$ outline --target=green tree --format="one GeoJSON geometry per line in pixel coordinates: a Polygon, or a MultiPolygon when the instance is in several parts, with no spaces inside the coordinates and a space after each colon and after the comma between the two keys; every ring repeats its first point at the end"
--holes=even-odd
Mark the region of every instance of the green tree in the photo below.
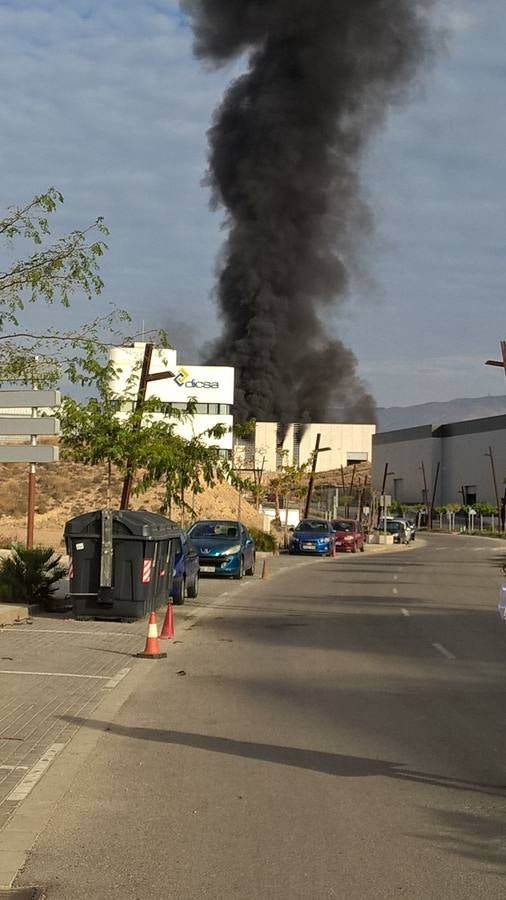
{"type": "MultiPolygon", "coordinates": [[[[217,443],[227,432],[227,426],[218,424],[188,439],[174,433],[174,425],[171,426],[170,439],[162,432],[156,442],[151,441],[150,451],[144,466],[143,476],[137,490],[143,490],[155,483],[163,483],[165,492],[162,511],[171,516],[175,505],[179,507],[181,523],[184,527],[187,514],[195,515],[195,498],[206,489],[226,479],[240,489],[244,489],[245,484],[233,470],[232,462],[223,456],[217,443]],[[192,502],[188,501],[187,496],[191,494],[192,502]]],[[[194,414],[191,407],[188,412],[189,417],[194,414]]]]}
{"type": "Polygon", "coordinates": [[[134,369],[129,377],[124,393],[120,395],[113,389],[114,377],[118,373],[112,362],[102,363],[91,351],[81,363],[83,373],[88,384],[93,386],[94,395],[82,401],[66,396],[59,412],[61,427],[61,444],[64,454],[76,461],[91,466],[106,462],[108,473],[108,504],[111,500],[111,485],[113,466],[124,476],[130,471],[134,475],[141,469],[146,470],[141,483],[149,487],[147,470],[167,444],[166,454],[176,443],[174,432],[176,422],[192,414],[192,404],[189,404],[188,411],[172,410],[167,418],[161,420],[152,415],[161,411],[162,407],[159,400],[155,398],[147,400],[137,410],[133,401],[137,371],[134,369]]]}
{"type": "Polygon", "coordinates": [[[39,302],[69,307],[72,295],[77,291],[88,300],[101,293],[104,284],[99,273],[100,260],[106,249],[104,238],[108,232],[102,217],[96,218],[91,224],[58,237],[52,235],[50,218],[63,203],[63,195],[53,187],[22,205],[8,208],[0,221],[0,241],[4,242],[6,262],[0,274],[0,381],[53,384],[60,379],[62,367],[69,376],[77,378],[80,357],[101,342],[103,333],[113,330],[129,317],[115,308],[78,329],[68,330],[49,329],[33,330],[26,324],[28,306],[39,302]],[[21,256],[15,255],[18,245],[21,249],[21,256]]]}
{"type": "Polygon", "coordinates": [[[223,457],[217,443],[227,431],[226,426],[218,425],[188,439],[175,432],[178,422],[192,420],[195,412],[195,401],[189,401],[185,410],[168,407],[155,397],[145,400],[138,409],[132,399],[136,396],[137,369],[132,372],[121,396],[113,388],[117,371],[111,362],[104,364],[90,353],[82,363],[86,378],[94,388],[94,395],[83,401],[68,397],[64,399],[60,413],[61,423],[61,443],[64,453],[74,460],[90,466],[105,463],[108,470],[108,505],[111,501],[111,486],[113,467],[123,476],[130,472],[137,480],[134,486],[134,493],[138,494],[159,483],[163,483],[165,493],[162,511],[172,513],[172,507],[177,503],[184,523],[185,513],[193,513],[194,507],[186,498],[189,493],[194,497],[220,480],[227,478],[238,485],[240,480],[233,473],[231,461],[223,457]]]}
{"type": "Polygon", "coordinates": [[[497,515],[497,506],[487,503],[479,502],[475,503],[473,507],[478,515],[485,516],[497,515]]]}

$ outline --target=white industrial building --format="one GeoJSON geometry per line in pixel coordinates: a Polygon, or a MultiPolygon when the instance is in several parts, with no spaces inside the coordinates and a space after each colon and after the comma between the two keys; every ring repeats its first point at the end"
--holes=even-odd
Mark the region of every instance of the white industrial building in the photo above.
{"type": "MultiPolygon", "coordinates": [[[[202,433],[220,423],[228,429],[222,438],[208,440],[234,459],[235,468],[261,468],[265,471],[274,471],[282,465],[301,465],[308,462],[314,449],[317,433],[321,433],[321,448],[329,448],[318,455],[317,471],[323,471],[371,460],[372,442],[375,426],[359,424],[293,424],[282,426],[274,422],[257,422],[253,434],[244,440],[233,437],[234,369],[229,367],[197,366],[178,363],[176,349],[153,349],[150,373],[172,372],[171,376],[148,384],[146,398],[156,397],[170,409],[185,410],[190,399],[196,401],[196,415],[176,424],[176,432],[188,438],[202,433]]],[[[115,373],[112,380],[112,390],[121,397],[123,409],[131,408],[136,399],[146,344],[140,342],[128,347],[111,348],[110,359],[115,373]]]]}
{"type": "Polygon", "coordinates": [[[372,481],[374,490],[381,491],[386,470],[385,492],[398,502],[407,504],[430,503],[433,495],[435,507],[452,503],[488,503],[495,506],[497,501],[492,466],[493,461],[499,500],[504,493],[506,472],[506,415],[441,425],[425,425],[413,428],[379,433],[373,439],[373,460],[372,481]]]}
{"type": "MultiPolygon", "coordinates": [[[[229,367],[196,366],[178,363],[176,350],[155,348],[153,352],[150,373],[172,372],[170,377],[149,383],[147,387],[146,400],[155,397],[167,406],[167,415],[171,409],[186,410],[189,399],[196,401],[196,414],[185,421],[177,421],[176,432],[188,439],[201,434],[218,424],[224,425],[228,431],[220,438],[207,438],[207,442],[219,447],[226,454],[231,456],[233,448],[233,425],[234,369],[229,367]]],[[[135,402],[139,385],[141,369],[146,345],[139,342],[130,347],[111,348],[109,357],[115,372],[112,382],[112,390],[123,398],[123,410],[135,402]]],[[[163,418],[163,413],[158,417],[163,418]]]]}
{"type": "Polygon", "coordinates": [[[320,448],[329,448],[318,454],[316,471],[326,471],[357,463],[371,460],[372,450],[372,439],[377,427],[371,424],[344,424],[330,423],[292,424],[284,426],[274,422],[257,422],[254,432],[248,439],[236,439],[234,458],[237,467],[256,468],[271,472],[283,465],[303,465],[309,461],[315,448],[317,434],[321,435],[320,448]]]}

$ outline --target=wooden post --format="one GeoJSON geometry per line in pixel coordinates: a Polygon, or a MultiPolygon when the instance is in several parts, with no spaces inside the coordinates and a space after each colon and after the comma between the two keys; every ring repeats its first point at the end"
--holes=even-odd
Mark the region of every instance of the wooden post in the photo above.
{"type": "Polygon", "coordinates": [[[432,524],[431,519],[429,515],[429,499],[427,483],[424,463],[422,459],[420,468],[422,472],[423,477],[424,491],[424,502],[427,514],[427,526],[430,530],[432,524]]]}
{"type": "MultiPolygon", "coordinates": [[[[144,404],[153,349],[153,343],[147,343],[145,346],[144,356],[140,378],[137,398],[135,407],[135,411],[139,411],[144,404]]],[[[120,506],[122,510],[128,509],[130,499],[133,480],[132,462],[128,459],[127,464],[126,473],[123,484],[120,506]]],[[[136,425],[136,430],[140,430],[141,423],[140,418],[136,425]]]]}
{"type": "Polygon", "coordinates": [[[320,447],[321,435],[322,434],[318,433],[316,439],[310,477],[309,481],[307,494],[304,514],[304,518],[308,518],[314,482],[314,476],[316,471],[318,455],[320,447]]]}
{"type": "Polygon", "coordinates": [[[429,511],[429,517],[430,523],[429,528],[432,529],[432,517],[435,500],[436,493],[439,474],[440,468],[440,462],[437,463],[436,473],[434,481],[431,501],[429,511]]]}
{"type": "Polygon", "coordinates": [[[484,454],[490,458],[491,465],[492,477],[496,500],[497,511],[499,516],[501,512],[500,502],[498,492],[497,480],[496,476],[494,455],[491,446],[489,446],[488,452],[484,454]]]}

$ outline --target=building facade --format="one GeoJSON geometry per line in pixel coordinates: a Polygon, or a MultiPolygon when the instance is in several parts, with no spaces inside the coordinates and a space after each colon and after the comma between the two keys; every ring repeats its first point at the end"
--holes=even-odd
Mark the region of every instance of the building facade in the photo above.
{"type": "MultiPolygon", "coordinates": [[[[181,436],[190,439],[205,432],[216,425],[224,425],[227,430],[221,438],[203,438],[206,443],[219,446],[226,455],[232,456],[233,446],[233,432],[234,369],[229,367],[214,367],[180,364],[177,359],[177,351],[172,349],[154,349],[149,374],[164,372],[172,373],[166,379],[150,382],[147,387],[146,400],[155,397],[165,405],[167,416],[174,409],[184,411],[190,399],[196,402],[195,415],[177,423],[176,430],[181,436]]],[[[136,400],[145,348],[145,344],[139,342],[130,347],[111,348],[109,357],[114,369],[112,388],[114,392],[123,398],[123,410],[131,407],[136,400]]],[[[163,411],[156,417],[163,419],[163,411]]]]}
{"type": "Polygon", "coordinates": [[[398,502],[408,504],[431,503],[434,496],[434,506],[443,506],[450,503],[461,503],[472,505],[477,502],[497,505],[496,486],[499,499],[504,495],[506,471],[506,415],[440,425],[429,425],[377,434],[373,439],[373,458],[372,477],[373,489],[382,490],[384,475],[387,470],[385,492],[398,502]],[[495,471],[495,485],[492,463],[495,471]]]}
{"type": "Polygon", "coordinates": [[[248,439],[236,439],[234,458],[237,466],[247,468],[260,468],[270,472],[276,471],[282,465],[303,465],[309,461],[314,450],[317,436],[321,435],[320,448],[329,448],[318,454],[317,461],[317,471],[326,471],[357,463],[371,460],[372,450],[372,438],[376,429],[375,425],[361,424],[323,423],[280,425],[274,422],[257,422],[254,432],[248,439]]]}

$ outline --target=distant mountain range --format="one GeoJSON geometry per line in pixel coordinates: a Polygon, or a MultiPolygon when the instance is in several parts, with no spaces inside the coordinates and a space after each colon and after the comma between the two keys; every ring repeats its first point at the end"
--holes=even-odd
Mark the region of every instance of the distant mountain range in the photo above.
{"type": "Polygon", "coordinates": [[[413,427],[426,424],[441,424],[506,414],[506,395],[501,396],[488,396],[477,398],[464,398],[443,402],[432,402],[413,406],[381,408],[378,409],[378,431],[387,431],[413,427]]]}

